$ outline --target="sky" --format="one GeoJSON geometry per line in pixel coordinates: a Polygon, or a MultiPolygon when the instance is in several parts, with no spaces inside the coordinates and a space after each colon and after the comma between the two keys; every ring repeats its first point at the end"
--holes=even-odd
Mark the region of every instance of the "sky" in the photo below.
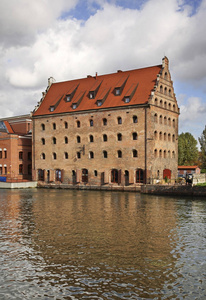
{"type": "Polygon", "coordinates": [[[48,78],[52,76],[58,82],[81,78],[97,73],[101,75],[115,72],[120,69],[123,71],[161,64],[165,54],[169,59],[169,66],[180,111],[179,126],[179,134],[183,132],[189,132],[198,140],[206,125],[206,0],[51,0],[37,0],[33,1],[23,0],[0,0],[0,7],[1,14],[0,23],[0,118],[31,113],[48,85],[48,78]]]}

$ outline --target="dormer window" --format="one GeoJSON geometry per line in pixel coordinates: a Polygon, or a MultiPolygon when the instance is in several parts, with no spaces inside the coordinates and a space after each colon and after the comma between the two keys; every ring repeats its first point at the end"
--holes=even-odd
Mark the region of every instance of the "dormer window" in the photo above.
{"type": "Polygon", "coordinates": [[[71,95],[69,94],[70,95],[66,95],[66,102],[70,102],[71,100],[71,95]]]}
{"type": "Polygon", "coordinates": [[[120,88],[116,88],[115,91],[115,95],[118,96],[122,93],[121,92],[120,88]]]}
{"type": "Polygon", "coordinates": [[[130,101],[130,97],[126,96],[125,98],[124,96],[124,101],[125,103],[129,103],[130,101]]]}
{"type": "Polygon", "coordinates": [[[54,110],[54,106],[50,106],[50,112],[53,112],[54,110]]]}
{"type": "Polygon", "coordinates": [[[76,109],[77,108],[77,104],[75,103],[72,104],[72,109],[76,109]]]}
{"type": "Polygon", "coordinates": [[[92,99],[96,98],[95,97],[95,95],[94,91],[91,91],[89,94],[89,98],[92,99]]]}
{"type": "Polygon", "coordinates": [[[97,101],[97,106],[101,106],[102,105],[102,101],[100,100],[97,101]]]}

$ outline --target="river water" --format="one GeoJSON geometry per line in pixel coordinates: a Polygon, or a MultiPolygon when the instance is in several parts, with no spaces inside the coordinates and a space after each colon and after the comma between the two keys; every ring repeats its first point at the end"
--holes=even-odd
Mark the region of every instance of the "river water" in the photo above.
{"type": "Polygon", "coordinates": [[[64,190],[30,189],[26,190],[0,190],[0,299],[128,299],[206,299],[206,199],[179,198],[142,195],[137,193],[64,190]]]}

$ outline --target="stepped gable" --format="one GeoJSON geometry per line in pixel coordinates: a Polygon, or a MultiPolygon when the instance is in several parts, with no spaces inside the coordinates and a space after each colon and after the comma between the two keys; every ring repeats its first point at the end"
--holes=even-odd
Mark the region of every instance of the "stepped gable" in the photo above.
{"type": "Polygon", "coordinates": [[[88,76],[85,78],[79,79],[56,83],[52,83],[40,105],[33,114],[33,116],[49,115],[63,113],[73,113],[82,111],[95,110],[106,108],[111,108],[146,104],[148,101],[156,82],[157,76],[161,71],[162,65],[133,70],[127,71],[117,71],[117,73],[95,76],[88,76]]]}

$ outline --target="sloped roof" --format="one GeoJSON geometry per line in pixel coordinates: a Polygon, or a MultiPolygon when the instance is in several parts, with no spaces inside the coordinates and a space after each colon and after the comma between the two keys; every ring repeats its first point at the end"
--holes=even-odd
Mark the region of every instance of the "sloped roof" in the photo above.
{"type": "Polygon", "coordinates": [[[158,75],[162,69],[162,65],[155,66],[128,71],[119,71],[115,73],[105,75],[95,76],[96,77],[89,76],[86,78],[56,83],[53,83],[49,89],[45,97],[37,110],[33,114],[33,116],[37,116],[71,112],[93,110],[93,109],[112,108],[126,106],[145,104],[147,103],[155,84],[158,75]],[[75,91],[71,98],[71,101],[66,101],[66,96],[71,94],[72,91],[75,91]],[[93,99],[90,98],[89,93],[94,91],[96,88],[96,91],[93,99]],[[131,92],[129,102],[124,101],[124,97],[130,96],[127,94],[131,92]],[[98,102],[102,95],[105,95],[104,100],[102,104],[98,102]],[[115,90],[120,88],[120,95],[115,95],[115,90]],[[75,110],[73,103],[77,103],[75,110]]]}
{"type": "Polygon", "coordinates": [[[8,133],[14,133],[14,132],[8,121],[4,121],[4,123],[7,129],[8,133]]]}
{"type": "Polygon", "coordinates": [[[200,168],[196,165],[194,166],[178,166],[178,169],[183,170],[188,170],[186,169],[190,170],[188,169],[194,170],[192,169],[200,168]]]}

